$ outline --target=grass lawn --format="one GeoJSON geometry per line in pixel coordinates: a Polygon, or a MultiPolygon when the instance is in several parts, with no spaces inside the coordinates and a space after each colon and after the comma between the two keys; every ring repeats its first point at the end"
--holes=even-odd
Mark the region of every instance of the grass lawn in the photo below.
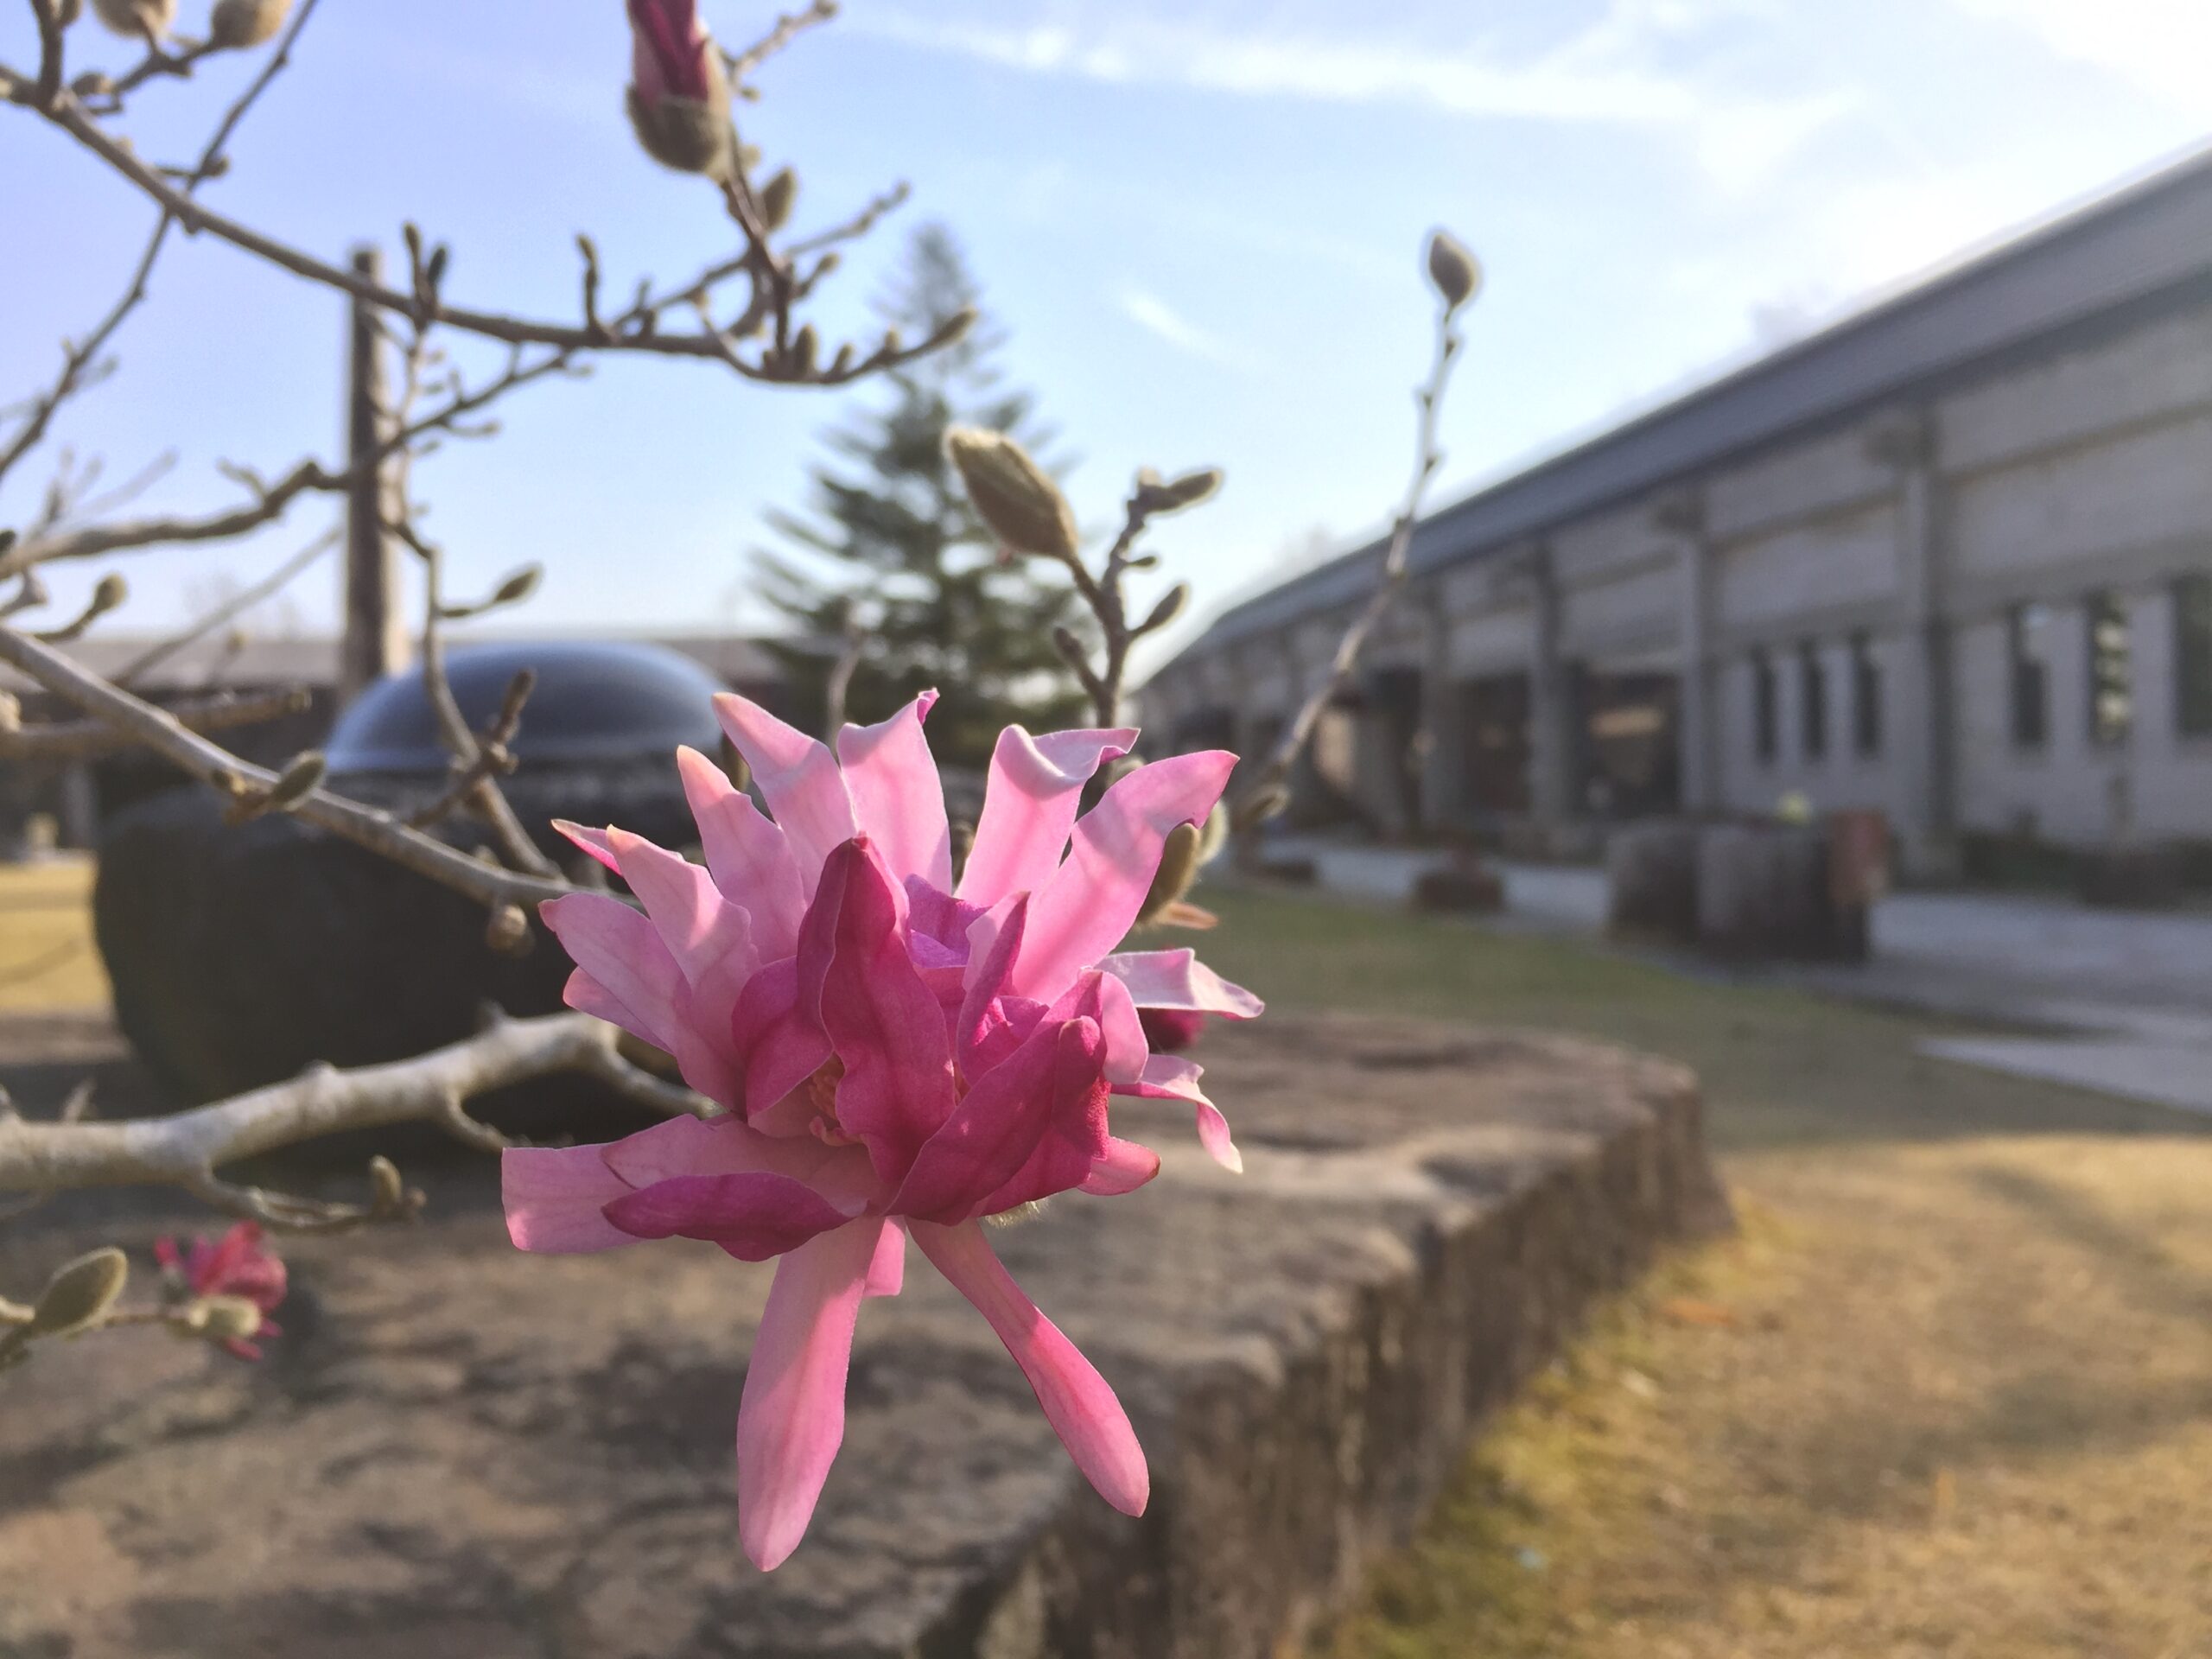
{"type": "Polygon", "coordinates": [[[1772,990],[1699,982],[1557,942],[1507,938],[1325,901],[1208,890],[1224,925],[1205,942],[1208,959],[1288,1011],[1320,1003],[1579,1030],[1686,1059],[1704,1078],[1711,1130],[1745,1223],[1738,1237],[1681,1255],[1599,1315],[1585,1340],[1491,1428],[1420,1539],[1374,1573],[1363,1605],[1315,1640],[1313,1659],[1888,1659],[1925,1655],[2148,1659],[2212,1654],[2212,1122],[1916,1057],[1912,1044],[1936,1023],[1772,990]]]}
{"type": "Polygon", "coordinates": [[[64,858],[19,865],[0,864],[0,1012],[71,1010],[104,1007],[109,998],[108,983],[92,937],[89,906],[93,867],[87,859],[64,858]]]}

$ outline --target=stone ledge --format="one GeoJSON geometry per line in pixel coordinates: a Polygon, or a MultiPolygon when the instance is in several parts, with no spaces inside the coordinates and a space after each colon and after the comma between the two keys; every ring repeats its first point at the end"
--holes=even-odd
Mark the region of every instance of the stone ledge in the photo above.
{"type": "Polygon", "coordinates": [[[1403,1537],[1451,1472],[1478,1420],[1553,1353],[1594,1297],[1630,1279],[1663,1243],[1726,1225],[1726,1204],[1705,1157],[1694,1082],[1682,1069],[1572,1039],[1287,1014],[1208,1038],[1209,1087],[1236,1124],[1248,1173],[1229,1177],[1197,1153],[1182,1115],[1132,1105],[1117,1124],[1168,1152],[1161,1180],[1110,1203],[1072,1198],[996,1239],[1014,1273],[1123,1394],[1153,1463],[1153,1508],[1136,1522],[1110,1511],[1076,1476],[988,1328],[917,1259],[901,1298],[868,1304],[855,1356],[846,1443],[805,1545],[773,1576],[754,1574],[736,1549],[729,1456],[744,1351],[766,1280],[709,1249],[669,1246],[588,1258],[521,1258],[505,1247],[478,1166],[433,1180],[435,1221],[400,1236],[295,1248],[296,1294],[278,1357],[252,1371],[150,1336],[116,1368],[124,1339],[68,1346],[10,1376],[0,1431],[0,1653],[402,1656],[876,1659],[1263,1659],[1353,1587],[1372,1553],[1403,1537]]]}

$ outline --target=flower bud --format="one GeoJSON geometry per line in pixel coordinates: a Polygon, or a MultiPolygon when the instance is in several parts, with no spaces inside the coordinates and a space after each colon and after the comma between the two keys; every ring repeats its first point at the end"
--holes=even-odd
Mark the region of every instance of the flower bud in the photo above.
{"type": "Polygon", "coordinates": [[[188,1304],[176,1318],[188,1332],[213,1342],[242,1341],[258,1334],[264,1325],[264,1313],[257,1304],[243,1295],[219,1294],[201,1297],[188,1304]]]}
{"type": "Polygon", "coordinates": [[[709,175],[721,174],[729,166],[734,145],[729,90],[721,55],[696,13],[696,0],[627,0],[633,41],[632,80],[627,92],[627,110],[641,146],[655,159],[675,170],[709,175]]]}
{"type": "Polygon", "coordinates": [[[1290,804],[1291,795],[1287,786],[1274,783],[1260,789],[1243,800],[1233,811],[1231,821],[1232,828],[1240,832],[1249,830],[1284,811],[1290,804]]]}
{"type": "Polygon", "coordinates": [[[92,0],[93,13],[108,29],[131,41],[166,38],[173,27],[177,10],[176,0],[92,0]]]}
{"type": "MultiPolygon", "coordinates": [[[[60,0],[55,9],[57,25],[65,29],[74,24],[82,14],[82,0],[60,0]]],[[[0,551],[5,551],[4,548],[0,548],[0,551]]]]}
{"type": "Polygon", "coordinates": [[[507,576],[492,597],[489,606],[502,606],[519,602],[529,598],[535,591],[542,580],[543,567],[531,563],[507,576]]]}
{"type": "Polygon", "coordinates": [[[1156,919],[1181,900],[1197,878],[1199,868],[1202,832],[1199,824],[1187,823],[1175,826],[1166,836],[1160,861],[1136,919],[1139,925],[1156,919]]]}
{"type": "Polygon", "coordinates": [[[24,1330],[27,1335],[52,1336],[73,1334],[98,1322],[121,1294],[128,1276],[128,1262],[122,1250],[111,1245],[77,1257],[57,1269],[48,1281],[24,1330]]]}
{"type": "Polygon", "coordinates": [[[494,909],[487,920],[485,937],[487,946],[497,953],[512,957],[519,957],[528,954],[535,944],[526,912],[518,906],[505,903],[494,909]]]}
{"type": "Polygon", "coordinates": [[[761,188],[760,195],[761,214],[766,230],[772,233],[781,229],[789,219],[795,201],[798,181],[792,170],[787,166],[772,176],[761,188]]]}
{"type": "Polygon", "coordinates": [[[1475,295],[1480,285],[1480,266],[1470,251],[1447,232],[1440,230],[1432,236],[1427,251],[1427,270],[1431,280],[1443,300],[1447,312],[1457,310],[1475,295]]]}
{"type": "Polygon", "coordinates": [[[1136,631],[1140,634],[1150,632],[1167,626],[1181,613],[1190,596],[1190,588],[1188,582],[1178,582],[1163,595],[1136,631]]]}
{"type": "Polygon", "coordinates": [[[1018,551],[1073,560],[1079,547],[1072,510],[1055,484],[1018,442],[1002,433],[972,428],[955,428],[945,435],[945,448],[980,518],[1003,543],[1018,551]]]}
{"type": "Polygon", "coordinates": [[[1173,480],[1164,481],[1149,470],[1139,474],[1134,505],[1140,516],[1147,517],[1176,512],[1199,504],[1217,492],[1224,478],[1221,469],[1210,467],[1192,471],[1173,480]]]}
{"type": "Polygon", "coordinates": [[[210,19],[210,42],[220,48],[238,49],[261,45],[274,37],[282,27],[290,10],[291,0],[218,0],[210,19]]]}
{"type": "Polygon", "coordinates": [[[264,804],[264,810],[288,811],[302,803],[320,786],[327,771],[327,760],[321,751],[309,749],[302,752],[289,761],[271,786],[264,804]]]}

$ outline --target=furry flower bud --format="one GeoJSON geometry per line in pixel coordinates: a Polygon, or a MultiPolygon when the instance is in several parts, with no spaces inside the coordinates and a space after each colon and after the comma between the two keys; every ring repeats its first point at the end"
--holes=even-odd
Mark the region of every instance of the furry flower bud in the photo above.
{"type": "Polygon", "coordinates": [[[1440,230],[1433,235],[1427,248],[1427,270],[1431,281],[1444,301],[1447,311],[1456,311],[1476,294],[1480,285],[1480,267],[1471,253],[1448,232],[1440,230]]]}
{"type": "Polygon", "coordinates": [[[176,0],[92,0],[93,13],[109,30],[130,40],[156,40],[166,38],[174,26],[177,8],[176,0]]]}
{"type": "Polygon", "coordinates": [[[290,10],[291,0],[218,0],[211,16],[209,32],[212,44],[227,49],[239,49],[260,45],[273,38],[283,26],[290,10]]]}
{"type": "Polygon", "coordinates": [[[1053,481],[1016,441],[1004,434],[981,429],[955,428],[945,435],[945,448],[980,518],[1005,544],[1017,551],[1072,560],[1079,547],[1072,510],[1053,481]]]}
{"type": "Polygon", "coordinates": [[[82,1255],[62,1265],[50,1278],[25,1329],[28,1334],[38,1336],[67,1335],[85,1329],[99,1320],[121,1294],[128,1275],[128,1262],[121,1249],[110,1246],[82,1255]]]}

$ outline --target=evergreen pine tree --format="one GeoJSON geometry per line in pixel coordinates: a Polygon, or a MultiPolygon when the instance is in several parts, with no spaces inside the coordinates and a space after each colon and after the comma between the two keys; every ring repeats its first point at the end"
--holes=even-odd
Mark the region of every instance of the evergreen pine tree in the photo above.
{"type": "MultiPolygon", "coordinates": [[[[947,766],[982,766],[1001,726],[1016,720],[1038,731],[1069,724],[1082,707],[1078,690],[1050,640],[1054,624],[1082,625],[1071,587],[1056,565],[1027,557],[1000,563],[996,542],[972,510],[942,447],[947,429],[963,424],[1012,433],[1034,451],[1049,435],[1035,427],[1031,397],[1007,387],[992,360],[1005,338],[981,320],[960,342],[889,373],[890,401],[823,435],[824,446],[842,461],[813,467],[805,512],[771,512],[768,522],[798,556],[756,550],[766,599],[791,623],[798,639],[779,650],[793,680],[801,721],[819,725],[825,717],[834,645],[851,630],[860,650],[844,703],[849,720],[880,720],[925,687],[942,694],[926,727],[934,753],[947,766]]],[[[956,239],[939,224],[916,231],[903,268],[876,309],[906,339],[920,338],[980,297],[956,239]]]]}

